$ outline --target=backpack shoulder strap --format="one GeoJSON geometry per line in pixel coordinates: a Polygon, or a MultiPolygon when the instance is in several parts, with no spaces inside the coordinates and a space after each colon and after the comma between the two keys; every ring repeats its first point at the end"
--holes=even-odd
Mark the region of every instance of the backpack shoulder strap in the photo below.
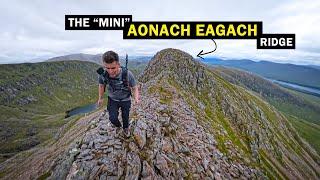
{"type": "Polygon", "coordinates": [[[99,69],[98,68],[96,72],[102,77],[104,82],[106,83],[104,84],[108,84],[109,82],[109,76],[108,72],[106,72],[101,66],[99,69]]]}
{"type": "Polygon", "coordinates": [[[128,74],[128,69],[125,67],[121,67],[122,69],[122,74],[121,78],[125,87],[129,87],[128,74]]]}

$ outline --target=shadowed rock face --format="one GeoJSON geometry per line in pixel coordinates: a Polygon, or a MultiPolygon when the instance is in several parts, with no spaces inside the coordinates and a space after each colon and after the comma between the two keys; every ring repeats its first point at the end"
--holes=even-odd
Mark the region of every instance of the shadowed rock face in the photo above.
{"type": "MultiPolygon", "coordinates": [[[[254,95],[250,94],[242,88],[232,85],[186,53],[176,49],[166,49],[157,53],[150,62],[140,78],[142,83],[141,92],[142,103],[132,107],[130,116],[131,120],[131,138],[125,138],[121,129],[114,128],[110,125],[107,112],[103,112],[97,116],[92,116],[85,132],[67,148],[64,154],[55,159],[53,164],[48,171],[51,179],[179,179],[183,178],[202,179],[231,179],[235,178],[252,179],[280,178],[315,179],[319,178],[319,157],[297,134],[285,118],[272,107],[254,95]]],[[[38,177],[42,174],[38,172],[38,177]]]]}

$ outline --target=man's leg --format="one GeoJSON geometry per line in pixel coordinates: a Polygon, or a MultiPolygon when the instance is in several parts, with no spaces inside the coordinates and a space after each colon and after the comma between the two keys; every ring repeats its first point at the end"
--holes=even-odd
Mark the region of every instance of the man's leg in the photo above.
{"type": "Polygon", "coordinates": [[[115,125],[117,127],[121,127],[121,124],[118,119],[119,111],[119,106],[117,101],[113,101],[112,99],[108,97],[108,102],[107,109],[109,113],[109,119],[113,125],[115,125]]]}
{"type": "Polygon", "coordinates": [[[125,129],[129,127],[129,116],[131,104],[131,103],[130,99],[129,101],[123,101],[119,103],[122,105],[120,105],[122,113],[123,129],[125,129]]]}

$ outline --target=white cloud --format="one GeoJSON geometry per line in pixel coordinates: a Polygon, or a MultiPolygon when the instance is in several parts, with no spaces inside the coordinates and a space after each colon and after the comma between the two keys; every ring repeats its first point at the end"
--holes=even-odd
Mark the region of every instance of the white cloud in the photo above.
{"type": "Polygon", "coordinates": [[[122,54],[128,53],[134,55],[152,55],[164,48],[171,47],[181,49],[195,56],[200,50],[209,51],[213,46],[211,40],[122,40],[122,31],[64,31],[64,15],[69,14],[126,14],[133,15],[133,21],[227,21],[242,21],[246,20],[263,21],[263,33],[296,33],[296,50],[256,50],[256,40],[217,40],[218,48],[214,55],[219,57],[262,60],[270,60],[280,62],[288,62],[302,64],[320,64],[320,34],[320,26],[316,26],[320,19],[320,2],[314,1],[284,1],[280,2],[275,0],[258,2],[252,0],[236,1],[229,0],[221,1],[200,0],[196,1],[172,1],[168,0],[158,1],[97,1],[44,1],[36,0],[31,3],[27,1],[7,1],[2,2],[0,9],[0,15],[2,19],[0,31],[0,63],[11,63],[20,62],[30,59],[36,59],[74,53],[86,53],[95,54],[102,53],[106,50],[112,49],[122,54]]]}

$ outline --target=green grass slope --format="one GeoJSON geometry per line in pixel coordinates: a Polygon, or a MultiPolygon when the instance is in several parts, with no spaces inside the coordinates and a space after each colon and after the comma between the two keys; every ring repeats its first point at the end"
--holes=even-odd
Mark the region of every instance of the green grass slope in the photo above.
{"type": "Polygon", "coordinates": [[[54,137],[59,128],[68,122],[69,119],[65,119],[65,112],[73,108],[95,102],[97,95],[97,75],[95,71],[99,65],[90,62],[70,61],[67,62],[61,61],[59,62],[47,62],[31,64],[29,63],[24,64],[0,65],[0,88],[1,92],[0,99],[0,152],[2,161],[21,151],[31,148],[49,139],[54,137]]]}
{"type": "Polygon", "coordinates": [[[320,98],[315,96],[299,92],[281,87],[266,80],[254,74],[239,70],[231,68],[216,67],[212,70],[218,73],[227,80],[232,83],[243,87],[250,90],[259,95],[265,100],[271,104],[284,114],[292,124],[301,136],[311,144],[317,151],[320,155],[320,148],[318,138],[319,140],[320,134],[319,128],[320,122],[320,98]]]}

